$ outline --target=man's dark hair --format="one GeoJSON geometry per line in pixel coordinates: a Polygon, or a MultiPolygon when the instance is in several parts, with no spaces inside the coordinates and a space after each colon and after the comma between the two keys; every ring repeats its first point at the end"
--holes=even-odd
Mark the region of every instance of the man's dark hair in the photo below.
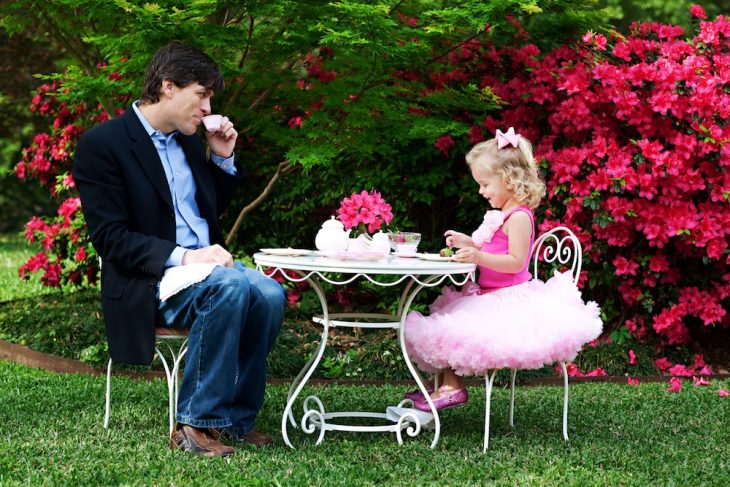
{"type": "Polygon", "coordinates": [[[178,41],[174,41],[161,48],[157,51],[148,65],[145,76],[144,85],[140,99],[142,103],[155,103],[159,101],[161,88],[163,80],[169,80],[179,87],[183,88],[196,82],[214,92],[220,92],[224,86],[224,80],[219,67],[208,55],[195,48],[178,41]]]}

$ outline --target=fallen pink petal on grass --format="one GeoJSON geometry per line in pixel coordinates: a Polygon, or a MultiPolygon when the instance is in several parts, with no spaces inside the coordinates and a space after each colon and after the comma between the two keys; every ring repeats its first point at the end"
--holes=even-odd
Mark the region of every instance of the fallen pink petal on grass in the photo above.
{"type": "Polygon", "coordinates": [[[718,395],[721,397],[728,397],[730,394],[727,389],[721,389],[718,391],[718,395]]]}
{"type": "Polygon", "coordinates": [[[627,381],[628,385],[634,386],[638,386],[640,383],[638,379],[630,377],[627,377],[627,381]]]}
{"type": "Polygon", "coordinates": [[[667,390],[667,392],[674,393],[679,393],[681,390],[681,381],[682,380],[677,377],[672,377],[669,381],[670,386],[667,390]]]}
{"type": "Polygon", "coordinates": [[[704,386],[711,385],[711,382],[706,379],[702,377],[697,377],[693,376],[693,382],[694,386],[704,386]]]}

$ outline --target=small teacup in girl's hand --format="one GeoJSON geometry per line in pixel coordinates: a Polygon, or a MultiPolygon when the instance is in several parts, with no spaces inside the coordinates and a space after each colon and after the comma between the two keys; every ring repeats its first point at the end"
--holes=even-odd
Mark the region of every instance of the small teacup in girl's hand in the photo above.
{"type": "Polygon", "coordinates": [[[220,128],[223,116],[218,114],[214,114],[203,117],[202,121],[207,131],[213,132],[216,131],[220,128]]]}

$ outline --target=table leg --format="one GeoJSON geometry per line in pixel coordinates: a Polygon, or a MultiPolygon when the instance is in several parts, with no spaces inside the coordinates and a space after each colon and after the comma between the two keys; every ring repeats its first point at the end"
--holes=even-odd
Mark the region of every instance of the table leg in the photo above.
{"type": "MultiPolygon", "coordinates": [[[[408,311],[412,303],[419,291],[438,278],[440,276],[430,276],[409,293],[405,300],[405,305],[402,300],[399,306],[401,320],[398,332],[402,355],[410,372],[417,384],[419,389],[426,398],[434,418],[434,438],[431,444],[431,449],[435,448],[440,435],[440,419],[438,413],[419,373],[413,365],[410,359],[405,342],[405,323],[408,311]]],[[[414,282],[412,280],[406,288],[406,291],[410,291],[414,282]]],[[[420,429],[420,421],[418,421],[418,429],[420,429]]],[[[405,290],[403,296],[406,296],[405,290]]]]}
{"type": "MultiPolygon", "coordinates": [[[[301,391],[313,373],[321,359],[324,352],[329,331],[329,318],[328,307],[325,294],[319,282],[310,275],[307,280],[315,291],[319,298],[322,306],[323,318],[323,331],[317,351],[299,373],[290,387],[287,396],[287,403],[283,414],[281,423],[282,435],[285,442],[290,448],[294,448],[288,437],[287,430],[287,417],[296,429],[296,423],[292,410],[293,405],[301,391]]],[[[307,402],[305,402],[305,418],[308,417],[307,402]]],[[[318,443],[320,442],[325,429],[322,429],[318,443]]],[[[304,426],[303,421],[303,427],[307,433],[313,432],[313,428],[310,432],[304,426]]]]}

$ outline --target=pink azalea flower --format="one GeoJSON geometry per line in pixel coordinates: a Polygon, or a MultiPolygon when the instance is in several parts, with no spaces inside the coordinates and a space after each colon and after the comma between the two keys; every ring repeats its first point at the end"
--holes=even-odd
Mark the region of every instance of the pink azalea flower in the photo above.
{"type": "Polygon", "coordinates": [[[627,381],[628,385],[634,386],[638,386],[640,384],[639,380],[631,377],[627,377],[627,381]]]}
{"type": "Polygon", "coordinates": [[[616,268],[616,272],[615,273],[617,276],[622,275],[635,275],[639,267],[638,263],[628,260],[622,256],[618,256],[614,259],[613,263],[616,268]]]}
{"type": "Polygon", "coordinates": [[[681,390],[681,381],[680,379],[676,377],[672,377],[669,381],[670,386],[667,390],[667,392],[674,393],[679,393],[681,390]]]}
{"type": "Polygon", "coordinates": [[[703,366],[699,371],[698,369],[697,374],[701,376],[704,375],[713,375],[713,371],[711,370],[709,366],[703,366]]]}
{"type": "Polygon", "coordinates": [[[700,5],[694,4],[690,6],[690,13],[696,18],[705,20],[707,18],[706,14],[704,10],[700,5]]]}
{"type": "Polygon", "coordinates": [[[655,360],[655,364],[658,369],[662,371],[670,369],[673,365],[671,361],[664,357],[655,360]]]}
{"type": "Polygon", "coordinates": [[[718,395],[721,397],[728,397],[730,394],[726,389],[721,389],[718,391],[718,395]]]}
{"type": "Polygon", "coordinates": [[[694,357],[694,367],[697,368],[704,367],[706,364],[703,354],[695,354],[694,357]]]}
{"type": "Polygon", "coordinates": [[[628,351],[629,359],[629,365],[635,365],[636,363],[636,355],[635,353],[632,349],[628,351]]]}
{"type": "Polygon", "coordinates": [[[380,193],[374,190],[369,193],[363,190],[359,193],[354,193],[349,197],[344,198],[338,210],[338,218],[344,225],[347,230],[357,226],[362,231],[373,233],[380,229],[384,222],[387,226],[393,218],[391,205],[385,202],[380,193]]]}
{"type": "Polygon", "coordinates": [[[711,385],[711,382],[702,377],[697,377],[693,376],[693,382],[694,386],[704,386],[711,385]]]}
{"type": "Polygon", "coordinates": [[[434,145],[445,157],[448,157],[450,149],[455,145],[453,138],[448,134],[439,137],[435,142],[434,145]]]}
{"type": "Polygon", "coordinates": [[[669,373],[673,376],[691,377],[694,373],[693,370],[684,365],[680,364],[676,364],[676,365],[670,368],[669,373]]]}
{"type": "Polygon", "coordinates": [[[601,368],[600,367],[592,370],[584,374],[585,377],[594,377],[605,376],[607,375],[605,371],[601,368]]]}

